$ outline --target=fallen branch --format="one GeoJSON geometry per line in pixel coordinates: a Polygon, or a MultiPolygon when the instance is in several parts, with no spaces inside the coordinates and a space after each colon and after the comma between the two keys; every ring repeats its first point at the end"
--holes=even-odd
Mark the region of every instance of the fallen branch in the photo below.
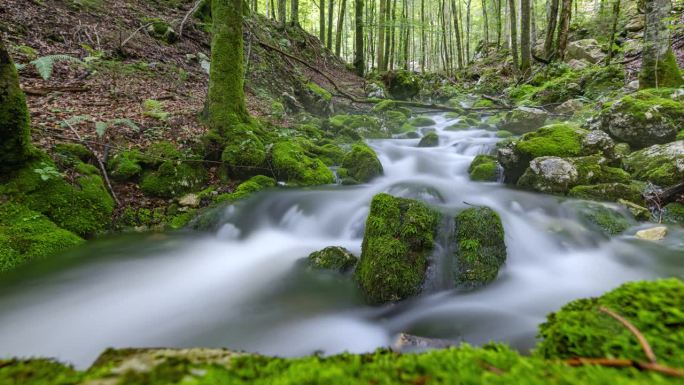
{"type": "Polygon", "coordinates": [[[655,364],[657,360],[655,355],[651,347],[646,339],[640,331],[631,323],[626,319],[618,314],[607,308],[602,306],[598,310],[607,314],[618,321],[624,326],[636,337],[640,344],[645,355],[650,362],[650,363],[655,364]]]}
{"type": "Polygon", "coordinates": [[[567,365],[574,366],[594,365],[607,367],[620,368],[627,368],[632,367],[640,370],[656,372],[665,375],[675,377],[684,377],[684,371],[679,369],[666,366],[655,363],[648,363],[640,362],[628,359],[593,358],[572,358],[564,361],[567,365]]]}
{"type": "Polygon", "coordinates": [[[684,192],[684,182],[679,184],[668,188],[664,190],[660,193],[660,198],[662,203],[665,204],[673,202],[677,200],[684,192]]]}
{"type": "MultiPolygon", "coordinates": [[[[334,88],[338,93],[352,101],[352,102],[366,104],[376,104],[383,100],[373,99],[359,98],[346,92],[327,74],[304,60],[261,41],[257,39],[259,45],[277,52],[288,58],[292,59],[304,65],[310,69],[324,77],[334,88]]],[[[483,111],[502,110],[513,109],[509,106],[493,107],[467,108],[459,108],[436,104],[430,104],[408,101],[393,101],[400,105],[421,108],[431,110],[437,110],[451,112],[474,111],[483,111]]]]}
{"type": "Polygon", "coordinates": [[[122,52],[124,46],[140,31],[148,27],[153,24],[154,24],[154,22],[150,22],[145,24],[144,24],[138,28],[121,43],[118,48],[119,51],[122,52]]]}
{"type": "Polygon", "coordinates": [[[94,156],[98,164],[108,188],[111,195],[116,203],[117,207],[121,206],[121,203],[118,198],[114,191],[110,181],[105,167],[103,163],[92,148],[87,142],[83,140],[79,133],[75,129],[68,121],[64,120],[64,124],[69,127],[71,131],[75,134],[78,139],[94,156]]]}
{"type": "Polygon", "coordinates": [[[194,14],[199,7],[203,1],[204,0],[197,0],[193,6],[186,14],[182,20],[179,26],[179,31],[178,36],[182,39],[183,35],[184,26],[191,15],[194,14]]]}
{"type": "Polygon", "coordinates": [[[87,87],[67,86],[55,86],[53,87],[47,87],[35,88],[27,87],[23,88],[24,93],[29,95],[42,96],[47,95],[52,92],[74,92],[72,93],[87,92],[91,89],[87,87]]]}

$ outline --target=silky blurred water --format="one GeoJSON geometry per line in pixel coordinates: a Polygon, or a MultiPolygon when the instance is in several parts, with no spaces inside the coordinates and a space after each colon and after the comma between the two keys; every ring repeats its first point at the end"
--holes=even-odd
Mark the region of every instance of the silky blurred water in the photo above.
{"type": "Polygon", "coordinates": [[[547,314],[573,299],[598,295],[627,281],[684,275],[684,231],[673,226],[666,241],[655,243],[636,240],[633,236],[639,225],[610,240],[578,219],[573,200],[519,191],[494,183],[471,183],[466,171],[474,155],[493,151],[497,138],[490,132],[476,129],[452,132],[443,129],[451,123],[442,116],[435,116],[441,143],[437,148],[417,148],[418,138],[370,141],[383,163],[385,175],[366,185],[266,191],[226,209],[219,229],[209,234],[186,232],[118,237],[94,242],[61,257],[39,261],[10,274],[0,275],[0,356],[52,356],[86,368],[106,347],[221,347],[287,356],[315,353],[364,352],[389,345],[399,332],[464,341],[475,344],[502,340],[524,351],[534,345],[537,326],[547,314]],[[496,282],[484,288],[466,293],[451,288],[443,262],[448,260],[450,244],[438,244],[424,295],[398,304],[375,307],[366,306],[353,283],[334,275],[305,273],[296,263],[311,252],[332,245],[341,245],[359,256],[365,220],[372,197],[381,192],[424,200],[449,215],[471,205],[488,205],[500,213],[506,232],[508,259],[496,282]]]}

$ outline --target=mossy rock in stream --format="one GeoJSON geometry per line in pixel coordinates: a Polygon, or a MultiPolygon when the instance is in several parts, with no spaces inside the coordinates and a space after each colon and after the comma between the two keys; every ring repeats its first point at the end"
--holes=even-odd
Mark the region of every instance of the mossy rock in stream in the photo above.
{"type": "Polygon", "coordinates": [[[388,91],[395,99],[402,100],[409,100],[420,93],[421,83],[420,78],[412,72],[404,70],[387,71],[383,76],[383,81],[388,91]]]}
{"type": "Polygon", "coordinates": [[[641,205],[645,204],[642,192],[646,186],[640,183],[633,182],[631,183],[602,183],[591,185],[579,185],[574,187],[568,192],[568,196],[581,199],[603,201],[617,202],[622,199],[628,201],[641,205]]]}
{"type": "Polygon", "coordinates": [[[256,192],[269,188],[275,187],[277,183],[275,179],[261,175],[257,175],[238,185],[233,192],[229,193],[221,194],[214,198],[214,203],[219,203],[227,201],[236,201],[247,197],[256,192]]]}
{"type": "Polygon", "coordinates": [[[580,220],[590,227],[608,237],[620,234],[633,226],[634,220],[628,215],[608,205],[595,202],[576,202],[570,206],[574,207],[580,220]]]}
{"type": "Polygon", "coordinates": [[[198,189],[206,182],[208,175],[202,164],[198,162],[190,163],[179,161],[170,160],[162,163],[156,170],[145,173],[141,181],[140,186],[144,193],[151,196],[163,198],[170,198],[179,196],[198,189]]]}
{"type": "Polygon", "coordinates": [[[663,209],[663,217],[662,215],[663,222],[667,223],[684,225],[684,203],[673,202],[666,205],[663,209]]]}
{"type": "Polygon", "coordinates": [[[453,272],[454,281],[457,287],[472,288],[484,285],[496,279],[500,268],[505,263],[507,256],[506,245],[504,239],[504,229],[499,215],[493,210],[487,207],[475,207],[464,210],[455,217],[455,232],[456,248],[453,272]]]}
{"type": "Polygon", "coordinates": [[[362,245],[362,254],[355,273],[355,278],[369,303],[378,304],[402,300],[420,293],[428,263],[428,258],[433,248],[433,242],[440,220],[440,214],[419,201],[395,197],[381,192],[372,200],[362,245]]]}
{"type": "Polygon", "coordinates": [[[368,182],[374,178],[383,174],[383,167],[374,150],[364,143],[358,143],[353,145],[351,151],[346,154],[342,162],[342,168],[337,171],[339,175],[347,179],[346,184],[364,183],[368,182]]]}
{"type": "Polygon", "coordinates": [[[632,173],[635,179],[656,184],[665,187],[674,185],[684,180],[684,140],[681,140],[662,145],[655,145],[632,153],[626,157],[623,161],[625,168],[632,173]]]}
{"type": "Polygon", "coordinates": [[[47,257],[83,243],[83,239],[71,232],[60,228],[45,216],[22,205],[15,203],[8,202],[0,204],[0,272],[7,271],[34,259],[47,257]]]}
{"type": "Polygon", "coordinates": [[[597,298],[576,300],[564,306],[559,311],[549,315],[546,322],[540,325],[539,336],[542,340],[534,354],[549,359],[564,359],[577,357],[590,358],[614,358],[629,359],[641,362],[648,362],[638,339],[623,325],[600,309],[604,308],[620,315],[637,328],[650,344],[660,364],[681,366],[681,359],[684,353],[684,284],[680,279],[673,278],[653,281],[633,282],[627,283],[597,298]]]}
{"type": "Polygon", "coordinates": [[[422,116],[417,116],[419,117],[412,118],[409,122],[409,124],[415,127],[426,127],[433,126],[437,123],[434,120],[428,117],[422,116]]]}
{"type": "Polygon", "coordinates": [[[332,172],[322,161],[306,151],[301,144],[293,140],[276,142],[272,147],[269,155],[270,163],[277,178],[291,185],[300,186],[328,184],[334,183],[335,179],[332,172]]]}
{"type": "Polygon", "coordinates": [[[483,154],[475,156],[468,169],[468,172],[471,180],[476,181],[488,181],[493,182],[498,180],[498,163],[495,156],[483,154]]]}
{"type": "Polygon", "coordinates": [[[380,124],[380,119],[374,116],[366,115],[336,115],[328,119],[327,125],[330,131],[337,136],[342,137],[348,137],[354,141],[361,138],[376,139],[388,138],[392,136],[389,131],[380,124]]]}
{"type": "Polygon", "coordinates": [[[427,133],[422,137],[417,146],[420,147],[435,147],[439,146],[439,137],[437,133],[433,131],[427,133]]]}
{"type": "Polygon", "coordinates": [[[310,254],[307,259],[307,264],[310,268],[335,271],[341,273],[345,273],[354,268],[359,259],[346,249],[339,246],[330,246],[310,254]]]}

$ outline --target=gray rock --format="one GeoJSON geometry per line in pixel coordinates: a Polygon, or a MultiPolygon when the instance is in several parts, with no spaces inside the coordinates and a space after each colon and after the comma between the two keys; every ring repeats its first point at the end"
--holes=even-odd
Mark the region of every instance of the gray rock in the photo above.
{"type": "Polygon", "coordinates": [[[545,111],[537,108],[525,107],[519,107],[506,114],[503,121],[498,128],[520,135],[525,133],[534,131],[543,126],[549,114],[545,111]]]}
{"type": "Polygon", "coordinates": [[[571,115],[577,112],[583,108],[584,104],[583,102],[577,99],[571,99],[564,102],[560,105],[555,108],[554,112],[558,114],[571,115]]]}
{"type": "Polygon", "coordinates": [[[580,71],[586,68],[590,65],[587,61],[584,60],[570,59],[567,63],[569,67],[576,71],[580,71]]]}
{"type": "Polygon", "coordinates": [[[529,167],[522,176],[518,182],[518,186],[530,188],[536,191],[551,193],[565,193],[576,183],[579,177],[579,172],[573,163],[567,160],[557,157],[548,156],[537,158],[531,161],[529,167]]]}
{"type": "Polygon", "coordinates": [[[602,50],[598,42],[594,39],[584,39],[576,41],[570,42],[567,47],[566,58],[567,61],[574,59],[581,60],[585,60],[593,64],[597,63],[606,57],[606,54],[602,52],[602,50]]]}

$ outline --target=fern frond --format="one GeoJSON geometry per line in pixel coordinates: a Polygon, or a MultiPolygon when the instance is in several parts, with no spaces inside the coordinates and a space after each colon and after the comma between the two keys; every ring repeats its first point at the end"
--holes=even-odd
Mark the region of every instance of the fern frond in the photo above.
{"type": "Polygon", "coordinates": [[[37,70],[40,75],[44,80],[48,80],[52,75],[54,64],[58,62],[72,62],[82,64],[84,63],[80,59],[67,55],[57,54],[59,55],[50,55],[41,57],[30,62],[37,70]]]}
{"type": "Polygon", "coordinates": [[[61,127],[63,128],[67,128],[71,125],[75,125],[85,121],[90,121],[92,120],[90,116],[86,115],[77,115],[65,120],[61,123],[61,127]]]}
{"type": "Polygon", "coordinates": [[[17,71],[21,71],[27,66],[23,64],[15,63],[15,68],[17,71]]]}
{"type": "Polygon", "coordinates": [[[140,127],[137,125],[132,120],[124,118],[120,118],[118,119],[114,119],[109,121],[109,124],[113,126],[119,125],[123,125],[128,127],[136,131],[140,131],[140,127]]]}

